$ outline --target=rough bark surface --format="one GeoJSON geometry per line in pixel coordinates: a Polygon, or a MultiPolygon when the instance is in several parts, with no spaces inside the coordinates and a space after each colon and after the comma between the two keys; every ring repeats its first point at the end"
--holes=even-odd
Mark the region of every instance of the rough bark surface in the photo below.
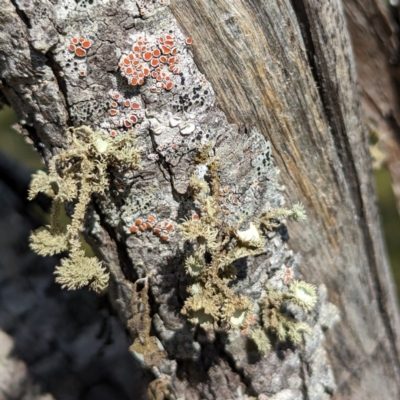
{"type": "Polygon", "coordinates": [[[152,1],[2,1],[0,13],[1,89],[18,114],[22,126],[46,161],[67,145],[64,132],[70,126],[88,125],[105,133],[124,132],[124,120],[109,116],[113,94],[139,102],[143,111],[138,132],[144,160],[143,170],[111,170],[114,180],[106,196],[96,198],[88,218],[87,232],[94,248],[111,272],[110,297],[132,335],[132,351],[145,369],[150,369],[155,379],[150,385],[149,398],[219,399],[223,398],[324,399],[328,398],[367,399],[399,398],[398,316],[376,210],[367,142],[358,99],[350,43],[340,2],[284,1],[173,1],[170,7],[152,1]],[[303,256],[303,262],[287,247],[285,230],[270,232],[264,254],[237,263],[238,278],[233,282],[233,291],[247,295],[256,303],[264,294],[262,285],[268,280],[277,286],[287,266],[298,276],[297,267],[308,281],[327,285],[329,299],[340,308],[341,321],[329,334],[326,348],[337,384],[337,389],[324,351],[322,330],[330,326],[334,316],[326,300],[327,290],[320,286],[318,306],[307,320],[314,328],[303,349],[281,344],[262,357],[247,338],[235,330],[212,333],[193,326],[180,315],[189,282],[182,265],[187,248],[178,233],[166,242],[151,234],[129,234],[136,219],[152,215],[173,225],[199,211],[188,190],[190,176],[208,169],[196,160],[196,152],[210,142],[221,165],[218,178],[221,189],[229,187],[229,195],[222,199],[226,224],[247,223],[260,214],[265,206],[282,207],[285,198],[292,204],[300,200],[307,206],[308,222],[290,226],[292,248],[303,256]],[[176,35],[180,71],[173,74],[173,90],[153,90],[148,81],[141,87],[125,85],[118,70],[121,56],[128,53],[141,34],[152,37],[171,32],[176,35]],[[77,58],[69,48],[73,37],[85,37],[93,41],[86,57],[77,58]],[[194,39],[194,61],[181,30],[194,39]],[[271,148],[285,188],[279,186],[271,148]]]}

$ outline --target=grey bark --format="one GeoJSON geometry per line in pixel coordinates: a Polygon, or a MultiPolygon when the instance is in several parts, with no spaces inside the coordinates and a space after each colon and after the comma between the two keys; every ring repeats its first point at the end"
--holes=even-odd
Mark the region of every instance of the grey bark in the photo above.
{"type": "Polygon", "coordinates": [[[84,124],[104,131],[117,125],[108,115],[110,92],[118,90],[126,96],[139,96],[146,110],[139,132],[146,162],[142,171],[112,171],[115,178],[122,179],[126,190],[120,193],[114,185],[107,196],[94,199],[86,230],[94,248],[111,272],[110,298],[130,332],[132,339],[149,340],[144,334],[149,328],[146,315],[151,314],[151,336],[156,336],[164,350],[136,356],[155,375],[149,391],[150,398],[229,398],[318,399],[399,398],[399,325],[397,308],[376,208],[365,128],[358,98],[353,59],[341,2],[275,1],[173,1],[169,9],[157,2],[103,1],[58,2],[2,1],[0,13],[2,29],[0,37],[2,92],[18,114],[22,126],[46,161],[65,146],[65,128],[84,124]],[[259,214],[267,202],[274,207],[301,201],[307,206],[308,222],[290,226],[290,251],[282,231],[271,232],[265,253],[236,264],[239,278],[232,287],[256,301],[262,294],[261,282],[276,279],[289,266],[296,275],[321,286],[318,306],[309,319],[314,332],[302,348],[278,345],[263,358],[240,333],[219,331],[211,335],[187,322],[180,314],[188,283],[182,267],[184,248],[178,234],[166,244],[149,235],[129,235],[129,227],[136,218],[150,214],[177,223],[195,209],[187,190],[189,177],[195,170],[195,149],[213,140],[222,159],[221,186],[233,186],[234,201],[226,203],[232,222],[244,215],[247,222],[259,214]],[[121,86],[118,64],[121,55],[130,49],[137,33],[158,34],[171,31],[178,37],[182,78],[169,93],[152,94],[147,83],[139,91],[121,86]],[[67,49],[72,37],[89,37],[93,44],[86,58],[77,60],[67,49]],[[170,125],[171,114],[196,124],[195,135],[184,136],[170,125]],[[328,333],[325,349],[323,332],[334,319],[325,296],[339,308],[342,320],[328,333]],[[150,297],[143,296],[138,285],[145,277],[150,284],[150,297]],[[193,54],[186,48],[181,30],[194,39],[193,54]],[[285,185],[284,193],[275,178],[274,158],[280,172],[279,182],[285,185]],[[178,151],[170,152],[171,138],[178,140],[178,151]],[[251,129],[253,125],[271,144],[274,160],[267,141],[251,129]],[[197,105],[193,89],[203,98],[197,105]],[[158,160],[147,156],[157,152],[158,160]],[[198,69],[205,73],[205,84],[198,69]],[[78,71],[86,71],[83,80],[78,71]]]}

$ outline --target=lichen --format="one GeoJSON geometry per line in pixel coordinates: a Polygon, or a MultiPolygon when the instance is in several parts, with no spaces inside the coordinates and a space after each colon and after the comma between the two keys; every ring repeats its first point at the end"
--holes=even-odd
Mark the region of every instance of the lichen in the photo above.
{"type": "MultiPolygon", "coordinates": [[[[219,327],[230,329],[247,328],[251,319],[250,312],[253,308],[253,302],[250,298],[234,292],[228,284],[236,277],[236,270],[233,264],[236,260],[253,255],[259,255],[265,251],[268,231],[281,225],[280,219],[288,218],[298,221],[306,219],[304,207],[298,203],[291,209],[281,208],[269,209],[248,223],[246,229],[239,229],[242,219],[235,226],[224,221],[224,214],[221,205],[218,171],[220,163],[217,156],[210,156],[210,145],[200,150],[196,160],[208,171],[203,174],[195,174],[190,178],[188,193],[195,199],[195,203],[200,210],[200,216],[196,213],[180,224],[180,231],[183,239],[191,243],[192,250],[185,260],[184,266],[187,274],[196,282],[188,288],[189,295],[181,312],[193,323],[208,329],[219,327]]],[[[273,333],[281,341],[289,339],[295,344],[300,344],[303,332],[308,333],[312,330],[309,325],[300,321],[296,321],[284,313],[282,306],[285,301],[290,301],[309,312],[315,305],[317,298],[314,286],[301,281],[295,281],[283,292],[267,287],[267,294],[260,302],[262,306],[262,327],[252,320],[252,325],[258,325],[250,331],[250,337],[256,344],[260,352],[264,353],[270,349],[271,345],[266,333],[273,333]]]]}
{"type": "Polygon", "coordinates": [[[32,200],[39,192],[43,192],[53,199],[49,226],[40,228],[31,234],[30,243],[32,250],[43,256],[56,254],[65,251],[69,251],[69,258],[61,259],[61,265],[56,270],[56,281],[68,289],[76,289],[86,286],[99,293],[107,287],[108,275],[97,258],[87,258],[81,248],[80,234],[83,229],[85,214],[93,195],[104,195],[110,183],[110,167],[132,168],[138,168],[140,163],[140,152],[134,132],[129,132],[124,135],[112,139],[99,132],[94,132],[89,127],[83,126],[79,128],[67,130],[68,149],[62,150],[49,161],[49,172],[39,171],[34,174],[31,181],[28,198],[32,200]],[[75,202],[74,210],[71,221],[64,232],[60,226],[58,216],[60,203],[75,202]]]}
{"type": "Polygon", "coordinates": [[[306,311],[310,311],[315,305],[317,301],[317,292],[314,286],[303,281],[294,281],[289,287],[287,291],[279,291],[267,285],[266,290],[266,296],[261,300],[262,320],[261,324],[266,331],[275,335],[279,341],[289,340],[295,344],[301,344],[302,340],[302,333],[306,333],[311,334],[312,330],[310,325],[305,322],[296,320],[294,317],[285,312],[284,306],[286,302],[296,304],[306,311]]]}

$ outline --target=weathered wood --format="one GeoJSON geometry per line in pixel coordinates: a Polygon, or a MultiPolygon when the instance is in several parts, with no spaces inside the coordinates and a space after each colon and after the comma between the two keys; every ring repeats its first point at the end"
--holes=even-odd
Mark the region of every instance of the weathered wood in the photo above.
{"type": "Polygon", "coordinates": [[[400,213],[400,141],[399,72],[399,28],[385,2],[380,0],[369,2],[355,0],[343,2],[350,35],[353,45],[362,104],[368,122],[369,128],[379,141],[379,145],[383,154],[385,164],[388,168],[391,177],[393,190],[397,200],[397,207],[400,213]]]}
{"type": "Polygon", "coordinates": [[[398,398],[398,321],[395,297],[381,236],[375,201],[365,129],[359,107],[351,49],[340,2],[315,3],[306,1],[293,3],[295,14],[289,2],[280,1],[273,4],[261,1],[239,2],[175,1],[173,11],[183,28],[196,39],[195,60],[203,69],[215,88],[220,105],[231,121],[238,123],[255,123],[271,142],[275,150],[278,165],[290,199],[300,200],[307,204],[309,218],[307,226],[292,228],[292,247],[303,254],[302,272],[316,281],[324,281],[331,290],[330,297],[341,309],[342,321],[328,337],[331,341],[328,346],[338,384],[338,398],[378,398],[383,395],[377,391],[376,381],[388,382],[379,386],[379,392],[384,386],[388,398],[398,398]],[[381,373],[374,370],[378,357],[384,369],[381,373]],[[303,29],[304,43],[298,33],[298,26],[303,29]],[[223,66],[229,66],[228,74],[223,66]]]}
{"type": "MultiPolygon", "coordinates": [[[[179,143],[178,157],[164,150],[173,135],[179,137],[171,125],[170,114],[193,122],[203,146],[214,139],[215,151],[222,154],[220,171],[221,187],[235,185],[238,205],[229,205],[230,221],[237,221],[248,210],[247,222],[258,215],[266,202],[276,208],[284,202],[278,188],[272,159],[268,156],[255,191],[256,163],[261,151],[269,154],[268,145],[249,129],[254,125],[271,142],[274,156],[281,173],[280,180],[286,187],[285,196],[290,205],[302,200],[308,210],[308,222],[297,226],[290,224],[291,247],[303,256],[301,271],[306,280],[327,285],[329,298],[340,308],[341,321],[328,336],[327,351],[338,385],[336,398],[357,399],[398,398],[400,393],[398,348],[398,315],[377,215],[365,129],[357,95],[353,60],[341,3],[337,0],[327,4],[312,2],[221,0],[172,1],[170,11],[154,2],[66,2],[2,1],[0,15],[3,31],[0,37],[2,90],[47,162],[63,147],[68,147],[64,131],[67,126],[89,125],[95,129],[116,127],[108,112],[109,92],[118,90],[128,97],[137,96],[146,110],[139,134],[145,157],[152,153],[142,172],[112,170],[114,178],[124,179],[125,191],[99,196],[88,217],[88,233],[95,249],[111,272],[110,296],[133,337],[132,350],[157,377],[150,389],[156,399],[170,396],[188,398],[245,398],[266,395],[282,398],[328,399],[335,389],[324,351],[322,329],[326,329],[324,290],[320,288],[319,306],[309,321],[315,328],[303,351],[279,346],[262,358],[239,333],[218,331],[216,335],[196,329],[179,315],[189,284],[182,267],[185,251],[178,235],[166,244],[148,236],[129,236],[129,226],[138,217],[149,214],[176,222],[196,209],[188,188],[190,175],[196,170],[196,152],[201,147],[184,138],[179,143]],[[140,32],[151,36],[172,30],[178,36],[183,82],[173,76],[176,87],[169,93],[151,94],[149,84],[136,91],[122,85],[118,65],[121,54],[129,50],[140,32]],[[86,59],[76,60],[67,50],[73,36],[87,36],[94,43],[86,59]],[[186,34],[194,38],[194,65],[176,21],[186,34]],[[147,194],[150,206],[135,205],[147,194]],[[195,103],[196,89],[205,103],[195,103]],[[156,336],[165,350],[156,350],[156,336]],[[152,118],[156,118],[163,129],[157,129],[152,118]],[[215,107],[214,90],[221,109],[215,107]],[[147,344],[149,352],[141,354],[143,346],[147,344]],[[150,298],[144,293],[150,284],[150,298]],[[227,151],[227,142],[236,152],[227,151]]],[[[283,236],[271,234],[263,254],[236,266],[244,278],[234,282],[233,290],[250,296],[255,302],[263,296],[259,281],[273,280],[290,265],[295,271],[299,260],[286,246],[283,236]]]]}

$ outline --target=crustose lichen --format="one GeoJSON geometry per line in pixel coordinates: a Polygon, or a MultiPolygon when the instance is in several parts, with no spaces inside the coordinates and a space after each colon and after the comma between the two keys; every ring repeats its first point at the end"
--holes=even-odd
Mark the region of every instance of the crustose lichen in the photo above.
{"type": "Polygon", "coordinates": [[[106,288],[108,283],[108,275],[98,259],[86,257],[81,247],[80,233],[83,228],[85,213],[93,195],[103,195],[109,186],[109,167],[129,165],[133,168],[138,168],[140,161],[140,149],[138,148],[134,132],[129,132],[125,135],[112,139],[99,132],[93,132],[89,127],[83,126],[79,128],[67,130],[68,149],[62,150],[49,161],[49,172],[39,171],[34,174],[31,180],[28,199],[33,200],[41,191],[53,199],[49,226],[40,228],[31,234],[30,245],[33,251],[44,256],[69,251],[69,257],[61,259],[61,265],[56,268],[56,281],[68,289],[76,289],[86,286],[95,291],[100,292],[106,288]],[[71,222],[64,232],[60,227],[58,215],[60,203],[76,201],[71,222]]]}

